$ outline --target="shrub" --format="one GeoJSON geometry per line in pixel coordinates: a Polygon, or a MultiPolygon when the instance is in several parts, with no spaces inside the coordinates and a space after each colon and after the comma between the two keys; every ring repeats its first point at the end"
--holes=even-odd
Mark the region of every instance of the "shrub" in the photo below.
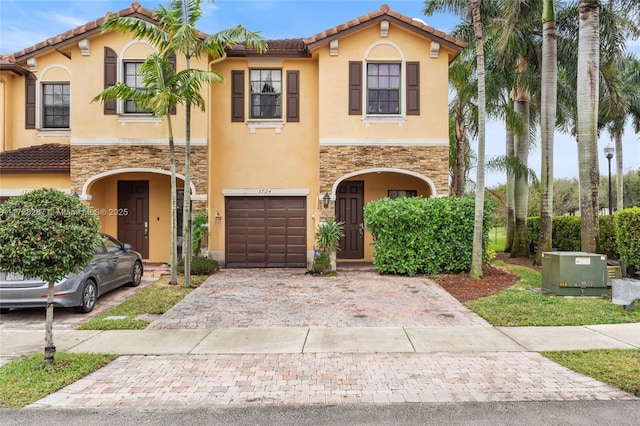
{"type": "Polygon", "coordinates": [[[596,251],[599,253],[605,254],[610,258],[620,259],[620,256],[617,248],[615,226],[615,215],[599,216],[599,233],[597,237],[597,245],[596,251]]]}
{"type": "Polygon", "coordinates": [[[621,261],[628,265],[640,266],[640,207],[635,207],[618,211],[615,215],[616,233],[616,241],[621,261]]]}
{"type": "Polygon", "coordinates": [[[208,237],[210,234],[208,226],[208,214],[206,209],[204,210],[200,210],[196,212],[194,218],[192,226],[193,227],[192,244],[192,255],[197,257],[200,251],[203,237],[208,237]]]}
{"type": "MultiPolygon", "coordinates": [[[[553,218],[553,247],[563,251],[579,251],[581,248],[581,218],[578,216],[557,216],[553,218]]],[[[599,233],[597,237],[597,245],[596,252],[605,254],[609,257],[619,259],[620,257],[616,235],[616,216],[606,215],[604,216],[599,216],[599,233]]],[[[528,243],[534,245],[538,243],[540,219],[539,217],[529,217],[527,220],[527,233],[528,243]]]]}
{"type": "MultiPolygon", "coordinates": [[[[216,260],[205,257],[199,256],[194,256],[191,260],[191,275],[210,275],[219,270],[219,264],[216,260]]],[[[184,261],[181,261],[178,265],[177,269],[179,273],[185,273],[184,265],[184,261]]]]}
{"type": "MultiPolygon", "coordinates": [[[[364,213],[366,226],[374,237],[375,247],[373,258],[375,268],[381,273],[404,274],[412,276],[418,273],[435,274],[443,272],[455,272],[468,271],[471,265],[474,223],[474,199],[466,197],[428,199],[414,197],[408,198],[391,199],[387,198],[370,202],[365,207],[364,213]]],[[[487,199],[484,213],[485,217],[483,229],[483,259],[487,259],[488,251],[489,232],[492,226],[492,205],[487,199]]]]}
{"type": "Polygon", "coordinates": [[[313,272],[322,274],[328,272],[331,268],[331,260],[328,254],[324,252],[318,254],[318,256],[314,258],[313,272]]]}
{"type": "Polygon", "coordinates": [[[344,235],[344,222],[336,222],[333,217],[328,217],[324,222],[317,225],[315,237],[319,248],[324,253],[336,252],[340,246],[340,240],[344,235]]]}

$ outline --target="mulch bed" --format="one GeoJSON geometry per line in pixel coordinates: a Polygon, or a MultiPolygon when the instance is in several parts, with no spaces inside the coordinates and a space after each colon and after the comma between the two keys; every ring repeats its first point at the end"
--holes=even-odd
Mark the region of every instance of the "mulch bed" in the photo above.
{"type": "MultiPolygon", "coordinates": [[[[461,302],[467,301],[489,296],[503,289],[505,289],[515,284],[519,279],[517,276],[497,267],[488,266],[483,268],[483,277],[480,279],[471,279],[465,274],[443,274],[432,277],[436,282],[454,297],[461,302]]],[[[507,263],[531,268],[540,271],[540,266],[533,266],[533,260],[528,258],[510,258],[508,253],[497,253],[497,259],[507,263]]]]}

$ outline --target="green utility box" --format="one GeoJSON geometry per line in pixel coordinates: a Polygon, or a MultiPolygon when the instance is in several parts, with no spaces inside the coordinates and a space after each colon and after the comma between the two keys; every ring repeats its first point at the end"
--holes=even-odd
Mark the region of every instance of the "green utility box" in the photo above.
{"type": "Polygon", "coordinates": [[[564,296],[602,296],[607,290],[607,266],[606,255],[577,252],[543,252],[542,257],[542,288],[554,294],[564,296]]]}

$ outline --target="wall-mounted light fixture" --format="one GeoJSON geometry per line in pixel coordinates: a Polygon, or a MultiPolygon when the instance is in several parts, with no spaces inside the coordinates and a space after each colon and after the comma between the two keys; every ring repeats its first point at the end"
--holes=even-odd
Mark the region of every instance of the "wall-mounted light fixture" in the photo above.
{"type": "Polygon", "coordinates": [[[215,219],[215,220],[220,221],[222,218],[221,214],[217,211],[216,210],[215,219]]]}
{"type": "Polygon", "coordinates": [[[74,192],[72,196],[74,197],[72,198],[78,199],[80,198],[79,193],[78,195],[77,191],[74,190],[74,192]]]}
{"type": "Polygon", "coordinates": [[[325,209],[329,207],[329,203],[331,198],[329,194],[328,193],[324,193],[326,194],[323,197],[323,206],[325,209]]]}

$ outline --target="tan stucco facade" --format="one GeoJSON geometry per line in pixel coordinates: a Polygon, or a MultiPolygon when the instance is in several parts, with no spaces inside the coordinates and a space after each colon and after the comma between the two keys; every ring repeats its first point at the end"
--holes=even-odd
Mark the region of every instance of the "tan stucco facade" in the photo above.
{"type": "MultiPolygon", "coordinates": [[[[304,197],[307,268],[313,263],[316,227],[329,216],[336,216],[340,185],[350,182],[362,182],[361,204],[385,197],[393,190],[409,191],[425,198],[448,195],[448,66],[465,44],[384,8],[368,15],[370,20],[352,21],[325,33],[291,43],[275,40],[266,54],[233,49],[222,59],[192,58],[190,67],[217,71],[226,79],[203,89],[207,111],[192,107],[191,132],[191,189],[194,211],[207,208],[209,216],[208,254],[225,265],[227,245],[225,230],[230,226],[225,213],[230,197],[304,197]],[[388,115],[367,113],[367,64],[400,64],[400,109],[388,115]],[[280,70],[282,77],[282,118],[251,119],[250,74],[252,70],[280,70]],[[360,97],[354,101],[364,106],[358,114],[351,111],[351,63],[359,62],[362,68],[360,97]],[[420,72],[410,78],[419,82],[419,92],[411,92],[418,102],[409,109],[409,65],[420,72]],[[235,116],[238,89],[244,105],[241,120],[235,116]],[[240,88],[234,86],[233,75],[244,75],[240,88]],[[288,108],[297,104],[295,118],[290,116],[288,108]],[[293,95],[288,84],[297,86],[293,95]],[[326,208],[322,199],[329,196],[326,208]]],[[[169,258],[170,175],[167,121],[144,114],[126,114],[121,103],[115,113],[106,113],[103,104],[91,100],[105,88],[107,47],[117,56],[117,75],[122,76],[125,62],[142,60],[153,51],[148,43],[118,34],[93,32],[71,36],[66,42],[51,41],[52,48],[27,49],[16,57],[16,64],[0,67],[0,153],[46,144],[70,145],[70,168],[67,174],[0,173],[0,196],[49,185],[77,195],[100,212],[102,231],[118,236],[119,229],[118,213],[122,203],[118,182],[148,182],[148,217],[145,222],[149,248],[148,261],[167,262],[169,258]],[[70,129],[44,129],[42,123],[42,84],[68,82],[70,86],[70,129]],[[26,110],[29,100],[27,78],[29,73],[36,79],[35,126],[29,128],[26,110]]],[[[184,186],[185,108],[181,105],[172,117],[179,189],[184,186]]],[[[364,248],[357,261],[372,261],[373,251],[371,236],[363,232],[364,248]]],[[[185,68],[184,58],[177,57],[177,69],[185,68]]]]}

